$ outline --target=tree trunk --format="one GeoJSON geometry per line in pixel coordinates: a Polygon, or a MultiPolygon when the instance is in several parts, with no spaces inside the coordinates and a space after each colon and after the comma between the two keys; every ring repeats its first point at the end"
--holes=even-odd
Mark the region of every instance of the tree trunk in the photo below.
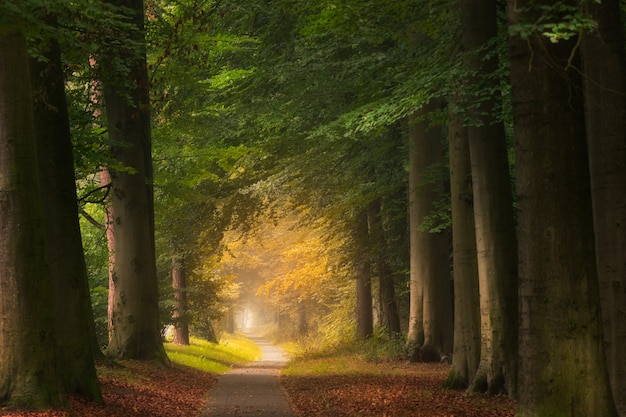
{"type": "Polygon", "coordinates": [[[418,230],[424,216],[423,209],[420,204],[422,198],[418,198],[418,187],[420,183],[420,174],[417,167],[418,160],[418,156],[415,142],[411,134],[409,136],[409,178],[408,182],[409,190],[409,230],[410,252],[410,283],[409,318],[407,340],[407,347],[411,352],[415,352],[424,343],[423,310],[424,306],[423,301],[423,275],[427,272],[423,269],[426,268],[419,256],[421,248],[427,247],[429,233],[418,230]]]}
{"type": "MultiPolygon", "coordinates": [[[[106,230],[108,257],[108,287],[107,328],[109,341],[111,340],[113,332],[113,309],[115,297],[115,280],[113,279],[114,275],[115,255],[115,237],[113,229],[114,217],[111,192],[109,192],[105,201],[104,214],[104,219],[106,230]]],[[[108,169],[102,168],[100,171],[100,182],[102,186],[111,187],[111,177],[108,169]]]]}
{"type": "MultiPolygon", "coordinates": [[[[151,176],[152,166],[150,155],[151,146],[147,71],[144,51],[142,56],[134,59],[128,75],[133,82],[129,85],[121,85],[109,79],[103,80],[105,102],[109,136],[112,142],[122,144],[112,148],[113,157],[127,169],[117,170],[109,169],[111,181],[111,206],[114,217],[112,224],[115,246],[112,280],[114,284],[110,341],[106,354],[116,358],[154,360],[164,363],[169,363],[161,340],[158,304],[158,286],[154,242],[154,223],[151,176]]],[[[143,37],[143,2],[139,0],[110,1],[119,6],[125,6],[143,37]]],[[[129,40],[142,43],[144,39],[137,39],[128,34],[129,40]]]]}
{"type": "Polygon", "coordinates": [[[54,301],[55,330],[59,349],[63,384],[67,393],[79,393],[93,400],[102,401],[101,392],[95,369],[92,343],[95,339],[95,330],[79,222],[72,148],[60,49],[57,41],[51,40],[43,52],[46,62],[30,58],[31,79],[35,97],[34,114],[36,145],[43,206],[47,208],[43,212],[46,236],[46,255],[51,277],[54,301]],[[63,245],[56,242],[63,235],[63,245]]]}
{"type": "Polygon", "coordinates": [[[229,306],[227,311],[226,318],[227,323],[226,324],[226,329],[227,333],[232,334],[234,334],[236,329],[235,320],[235,310],[233,306],[229,306]]]}
{"type": "Polygon", "coordinates": [[[304,336],[308,334],[309,330],[307,320],[305,304],[303,300],[297,300],[297,332],[299,336],[304,336]]]}
{"type": "Polygon", "coordinates": [[[112,134],[112,140],[119,141],[123,140],[129,146],[118,150],[117,157],[125,166],[137,169],[136,173],[109,171],[112,186],[111,203],[113,218],[112,227],[115,249],[112,275],[113,303],[111,307],[111,333],[107,354],[117,358],[167,361],[161,340],[158,305],[158,285],[151,230],[143,164],[143,152],[133,133],[133,123],[132,110],[115,99],[122,99],[105,93],[109,126],[125,125],[124,134],[112,134]]]}
{"type": "Polygon", "coordinates": [[[597,31],[584,35],[582,46],[583,67],[585,76],[585,92],[587,135],[594,215],[595,243],[607,361],[613,396],[620,416],[626,416],[626,261],[624,257],[626,250],[626,102],[624,94],[626,90],[626,62],[619,4],[618,0],[610,0],[591,5],[594,16],[598,22],[597,31]]]}
{"type": "Polygon", "coordinates": [[[373,333],[372,291],[371,290],[371,267],[367,250],[368,232],[367,210],[362,210],[355,219],[354,230],[355,264],[356,290],[356,306],[357,330],[356,334],[358,339],[365,339],[371,337],[373,333]]]}
{"type": "Polygon", "coordinates": [[[64,404],[65,398],[62,392],[58,353],[55,340],[50,277],[45,260],[45,236],[38,178],[31,87],[26,41],[21,32],[5,28],[0,33],[0,319],[0,404],[47,408],[64,404]]]}
{"type": "Polygon", "coordinates": [[[467,128],[471,162],[475,231],[480,291],[481,328],[481,359],[479,368],[470,386],[470,391],[487,391],[491,393],[507,392],[514,397],[516,391],[517,347],[517,259],[516,236],[506,143],[503,124],[495,116],[500,106],[499,78],[492,76],[498,70],[497,54],[485,47],[497,37],[496,0],[463,0],[462,5],[462,45],[468,53],[466,66],[478,74],[473,80],[474,88],[478,85],[485,96],[471,99],[478,102],[473,110],[469,110],[470,122],[467,128]],[[492,58],[486,59],[487,54],[491,54],[492,58]]]}
{"type": "Polygon", "coordinates": [[[445,385],[454,388],[463,388],[468,387],[478,368],[480,357],[481,329],[480,325],[479,286],[474,219],[472,181],[467,129],[463,125],[462,117],[456,112],[457,101],[453,98],[449,103],[450,113],[448,124],[452,223],[452,236],[454,291],[454,346],[451,370],[445,385]]]}
{"type": "MultiPolygon", "coordinates": [[[[518,416],[615,416],[606,366],[595,255],[589,173],[587,156],[581,79],[575,68],[579,63],[575,51],[577,39],[562,40],[555,44],[539,33],[533,33],[526,39],[516,36],[510,39],[511,66],[518,196],[520,307],[519,350],[518,416]]],[[[512,0],[509,3],[511,24],[518,23],[520,17],[513,11],[524,10],[528,3],[512,0]]],[[[533,7],[524,18],[536,20],[540,12],[533,7]]]]}
{"type": "Polygon", "coordinates": [[[436,201],[441,198],[443,191],[441,180],[436,176],[432,179],[433,167],[440,162],[443,155],[442,148],[442,132],[440,128],[429,127],[428,115],[439,108],[439,101],[435,100],[427,105],[419,114],[412,117],[409,129],[410,151],[410,172],[409,176],[410,198],[411,269],[410,286],[410,311],[408,341],[410,347],[414,350],[412,354],[414,360],[438,361],[452,353],[453,324],[448,257],[448,239],[444,233],[432,233],[427,230],[420,230],[426,217],[434,212],[436,201]]]}
{"type": "Polygon", "coordinates": [[[187,290],[187,283],[184,259],[175,256],[172,262],[172,284],[174,291],[175,302],[173,315],[174,323],[174,333],[173,344],[189,345],[189,330],[188,313],[187,290]]]}
{"type": "Polygon", "coordinates": [[[379,317],[380,325],[395,334],[401,334],[400,322],[395,293],[395,287],[391,267],[389,266],[387,254],[387,247],[382,220],[380,199],[377,199],[368,205],[368,216],[370,231],[370,245],[375,251],[376,272],[378,277],[379,309],[379,317]]]}

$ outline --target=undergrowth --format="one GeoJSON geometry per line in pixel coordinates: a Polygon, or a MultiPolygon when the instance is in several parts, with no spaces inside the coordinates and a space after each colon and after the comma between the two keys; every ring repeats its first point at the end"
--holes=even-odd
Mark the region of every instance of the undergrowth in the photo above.
{"type": "Polygon", "coordinates": [[[283,373],[287,375],[318,374],[344,374],[381,373],[380,363],[405,362],[409,358],[406,351],[404,337],[377,329],[372,337],[365,340],[357,340],[346,338],[342,340],[331,340],[315,335],[311,335],[292,343],[281,345],[284,349],[288,351],[292,360],[283,373]]]}

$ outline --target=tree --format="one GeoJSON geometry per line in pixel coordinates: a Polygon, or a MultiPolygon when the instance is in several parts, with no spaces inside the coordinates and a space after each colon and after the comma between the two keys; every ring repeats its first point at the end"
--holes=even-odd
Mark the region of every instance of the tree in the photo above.
{"type": "MultiPolygon", "coordinates": [[[[453,388],[467,388],[479,368],[481,347],[480,329],[479,286],[474,218],[471,165],[467,132],[458,108],[459,97],[451,97],[449,104],[449,118],[448,125],[450,184],[452,223],[452,264],[454,287],[454,344],[451,370],[445,384],[453,388]]],[[[457,86],[456,91],[461,90],[457,86]]]]}
{"type": "Polygon", "coordinates": [[[497,74],[498,60],[494,48],[498,32],[496,17],[496,0],[464,0],[461,4],[462,26],[462,44],[466,54],[466,68],[475,73],[470,79],[473,88],[481,87],[479,95],[471,95],[466,103],[469,107],[469,123],[467,130],[471,164],[475,233],[480,290],[481,328],[481,361],[470,387],[472,391],[507,392],[514,397],[516,388],[517,348],[517,254],[511,185],[503,123],[498,117],[501,98],[499,78],[493,75],[497,74]]]}
{"type": "Polygon", "coordinates": [[[174,335],[173,344],[189,345],[189,327],[187,313],[188,309],[187,294],[187,284],[185,264],[184,259],[178,258],[174,258],[172,261],[172,285],[175,292],[174,296],[175,302],[173,317],[174,321],[174,335]]]}
{"type": "MultiPolygon", "coordinates": [[[[219,296],[223,282],[213,281],[215,270],[222,256],[222,239],[227,229],[249,230],[260,205],[258,195],[248,189],[266,174],[265,163],[271,164],[274,158],[258,148],[248,135],[243,139],[238,134],[243,112],[229,107],[233,100],[224,91],[241,78],[246,77],[250,71],[243,68],[250,59],[250,35],[231,35],[230,19],[241,19],[241,7],[226,2],[158,1],[148,3],[147,30],[151,47],[148,56],[151,91],[154,100],[152,109],[157,259],[157,272],[162,284],[171,283],[172,259],[184,259],[187,282],[188,309],[184,321],[163,315],[164,321],[175,325],[188,323],[195,336],[210,337],[214,334],[211,323],[219,319],[227,299],[219,296]]],[[[175,305],[178,292],[167,288],[160,295],[165,305],[175,305]]]]}
{"type": "MultiPolygon", "coordinates": [[[[569,416],[578,415],[615,416],[606,367],[595,254],[581,78],[574,67],[579,64],[577,52],[577,33],[553,43],[540,31],[534,31],[534,23],[542,16],[546,23],[555,23],[541,14],[551,2],[538,3],[510,1],[510,29],[518,35],[510,37],[510,46],[518,204],[520,305],[518,416],[569,416]]],[[[563,3],[576,10],[578,3],[563,3]]]]}
{"type": "Polygon", "coordinates": [[[353,228],[354,227],[353,237],[354,239],[354,273],[356,280],[356,336],[360,339],[365,339],[371,337],[373,333],[372,290],[371,292],[371,263],[367,252],[368,244],[368,223],[366,210],[362,210],[355,216],[353,228]]]}
{"type": "MultiPolygon", "coordinates": [[[[237,24],[248,24],[240,33],[256,36],[257,42],[248,44],[240,50],[250,52],[243,58],[238,54],[227,58],[235,67],[212,79],[228,86],[218,98],[233,110],[230,120],[245,121],[231,129],[237,136],[260,138],[259,145],[276,158],[271,185],[273,190],[279,184],[285,184],[294,201],[312,207],[307,219],[323,219],[334,224],[334,233],[347,237],[353,231],[345,227],[344,213],[362,209],[375,199],[381,198],[383,210],[394,206],[396,216],[406,208],[406,195],[399,196],[398,189],[406,189],[405,158],[406,141],[381,140],[382,133],[407,115],[394,114],[383,123],[360,130],[355,120],[373,120],[362,115],[368,111],[367,106],[393,88],[409,66],[406,62],[400,67],[398,58],[404,50],[404,44],[399,45],[397,35],[405,33],[408,6],[404,3],[350,1],[337,5],[320,2],[292,2],[248,2],[246,9],[251,16],[238,19],[237,24]]],[[[390,276],[404,280],[408,253],[380,247],[381,252],[393,253],[393,261],[381,267],[393,267],[390,276]]],[[[403,250],[409,244],[405,241],[399,243],[394,235],[389,241],[403,250]]],[[[407,234],[398,234],[405,240],[407,234]]]]}
{"type": "Polygon", "coordinates": [[[626,100],[624,94],[626,90],[626,59],[619,1],[604,1],[599,4],[591,3],[591,17],[597,20],[597,29],[583,35],[581,44],[582,68],[584,76],[586,128],[590,170],[594,221],[595,243],[607,360],[613,396],[620,415],[626,415],[626,326],[626,264],[623,257],[626,252],[626,208],[626,168],[626,100]]]}
{"type": "MultiPolygon", "coordinates": [[[[137,29],[134,33],[125,33],[127,50],[116,50],[114,56],[102,57],[100,65],[122,61],[126,53],[130,61],[127,74],[132,80],[130,84],[119,81],[125,77],[103,80],[109,138],[114,145],[112,149],[113,157],[122,165],[124,169],[108,169],[111,180],[111,204],[114,218],[112,222],[114,245],[112,279],[114,283],[113,296],[110,339],[106,354],[114,357],[153,360],[168,363],[161,339],[158,303],[158,286],[155,255],[151,149],[148,82],[143,35],[143,19],[144,13],[142,0],[111,2],[118,6],[125,6],[124,10],[137,29]]],[[[113,74],[120,68],[108,67],[113,74]]]]}
{"type": "Polygon", "coordinates": [[[439,172],[443,155],[442,147],[443,133],[440,127],[430,125],[429,117],[439,109],[441,101],[434,99],[417,114],[410,118],[409,135],[410,166],[409,171],[409,211],[411,243],[410,249],[411,263],[410,293],[411,292],[408,342],[414,350],[412,354],[414,360],[418,358],[429,361],[438,361],[452,353],[453,324],[448,259],[448,239],[444,232],[431,232],[425,223],[426,218],[434,212],[436,203],[443,195],[443,185],[439,172]]]}
{"type": "Polygon", "coordinates": [[[373,259],[375,274],[378,278],[378,291],[380,326],[397,335],[401,333],[400,321],[395,291],[395,287],[391,265],[389,264],[388,247],[383,224],[380,198],[370,203],[368,207],[369,236],[371,250],[373,250],[373,259]]]}
{"type": "Polygon", "coordinates": [[[39,187],[31,88],[26,40],[24,35],[14,24],[8,25],[3,18],[0,22],[0,249],[0,351],[0,402],[4,404],[33,406],[42,408],[63,404],[65,400],[60,381],[58,354],[53,323],[50,275],[46,265],[44,240],[45,236],[39,187]]]}
{"type": "Polygon", "coordinates": [[[34,122],[41,194],[43,204],[46,208],[43,213],[46,239],[46,258],[52,281],[55,332],[59,349],[60,360],[64,365],[61,369],[64,389],[69,393],[79,393],[96,400],[101,400],[101,394],[94,364],[93,342],[96,338],[79,222],[72,148],[67,104],[65,95],[60,46],[56,40],[51,39],[44,43],[40,58],[31,58],[30,63],[31,80],[34,94],[34,122]],[[62,235],[64,240],[63,245],[57,242],[62,235]]]}

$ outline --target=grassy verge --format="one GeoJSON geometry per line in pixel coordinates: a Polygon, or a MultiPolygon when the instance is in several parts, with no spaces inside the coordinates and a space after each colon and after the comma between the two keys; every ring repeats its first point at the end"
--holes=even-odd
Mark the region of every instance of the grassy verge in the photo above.
{"type": "Polygon", "coordinates": [[[410,363],[405,360],[372,361],[368,359],[367,355],[362,353],[356,353],[352,354],[339,354],[335,356],[328,356],[320,358],[297,358],[289,362],[288,366],[280,372],[287,377],[342,376],[390,376],[411,375],[418,372],[422,375],[435,375],[443,377],[449,372],[449,365],[441,363],[432,364],[416,363],[410,363]]]}
{"type": "Polygon", "coordinates": [[[261,352],[259,348],[245,336],[236,334],[232,335],[224,334],[219,344],[212,343],[201,339],[191,338],[189,346],[176,345],[169,343],[165,343],[165,349],[172,363],[189,367],[206,372],[217,374],[227,371],[230,367],[244,364],[257,359],[261,357],[261,352]]]}
{"type": "Polygon", "coordinates": [[[288,376],[344,375],[366,375],[401,374],[411,372],[415,368],[405,360],[407,356],[404,348],[405,342],[402,338],[392,336],[379,332],[369,339],[364,341],[354,341],[331,343],[305,340],[302,342],[282,345],[292,359],[282,374],[288,376]]]}
{"type": "Polygon", "coordinates": [[[506,396],[490,396],[478,394],[468,395],[462,390],[445,389],[443,385],[451,366],[445,363],[410,363],[402,350],[400,342],[392,341],[388,345],[376,346],[368,342],[336,347],[319,351],[303,350],[297,345],[292,353],[292,360],[282,372],[281,383],[287,393],[295,414],[301,417],[357,416],[364,417],[397,416],[433,416],[515,417],[515,402],[506,396]]]}

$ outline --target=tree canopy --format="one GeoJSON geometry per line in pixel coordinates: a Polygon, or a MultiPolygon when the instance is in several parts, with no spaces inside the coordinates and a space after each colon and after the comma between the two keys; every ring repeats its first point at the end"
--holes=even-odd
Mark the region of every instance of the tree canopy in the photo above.
{"type": "MultiPolygon", "coordinates": [[[[73,149],[44,152],[56,161],[73,159],[77,211],[60,209],[46,185],[62,168],[46,168],[45,155],[39,155],[36,186],[18,185],[74,223],[80,212],[82,237],[71,237],[74,246],[85,249],[75,260],[88,277],[95,325],[87,330],[95,357],[103,344],[111,356],[168,361],[162,348],[162,328],[188,326],[191,332],[209,338],[220,332],[252,328],[320,350],[374,336],[391,342],[401,358],[452,362],[449,385],[518,398],[520,416],[540,415],[576,396],[576,407],[612,416],[626,413],[624,266],[623,257],[626,172],[623,5],[616,0],[510,1],[484,0],[434,1],[182,0],[56,1],[26,0],[0,3],[0,45],[16,37],[25,43],[12,53],[30,56],[31,86],[6,64],[0,70],[0,96],[15,82],[34,90],[50,87],[45,68],[54,68],[66,83],[62,102],[36,96],[28,106],[0,102],[0,120],[22,120],[27,133],[0,126],[2,150],[18,143],[28,149],[47,132],[37,125],[40,110],[65,109],[48,113],[51,123],[62,122],[73,149]],[[570,371],[595,388],[583,396],[570,371]],[[48,45],[58,45],[60,56],[50,58],[48,45]]],[[[56,299],[74,284],[48,276],[43,265],[36,275],[43,288],[55,284],[56,299]]],[[[51,245],[59,231],[46,224],[31,231],[34,244],[51,245]]],[[[0,290],[11,294],[0,307],[25,301],[2,280],[0,290]]],[[[21,208],[19,197],[0,180],[2,198],[21,208]]],[[[20,259],[7,249],[0,256],[0,264],[12,265],[20,259]]],[[[58,349],[65,329],[58,328],[48,343],[58,349]]],[[[11,243],[18,233],[6,225],[0,238],[11,243]]],[[[35,208],[14,215],[37,218],[42,213],[35,208]]],[[[9,401],[12,394],[3,388],[0,401],[9,401]]],[[[64,257],[47,248],[48,258],[64,257]]]]}

